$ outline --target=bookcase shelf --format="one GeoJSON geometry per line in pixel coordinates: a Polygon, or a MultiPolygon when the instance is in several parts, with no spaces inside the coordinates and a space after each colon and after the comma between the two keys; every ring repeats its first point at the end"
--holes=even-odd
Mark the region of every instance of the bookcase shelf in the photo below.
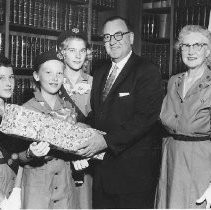
{"type": "Polygon", "coordinates": [[[107,6],[99,5],[93,5],[93,9],[95,9],[99,11],[108,11],[113,10],[116,8],[114,7],[107,6]]]}
{"type": "Polygon", "coordinates": [[[166,82],[171,75],[172,68],[173,46],[173,41],[172,37],[173,29],[173,19],[172,19],[174,11],[174,0],[168,1],[168,5],[162,6],[162,1],[158,1],[142,0],[141,9],[141,19],[140,24],[141,24],[140,28],[141,36],[141,55],[150,59],[153,63],[157,65],[161,74],[163,82],[163,88],[166,92],[166,82]],[[152,7],[156,5],[156,8],[152,7]],[[144,8],[148,6],[150,8],[144,8]],[[157,4],[152,4],[155,3],[157,4]]]}
{"type": "Polygon", "coordinates": [[[92,40],[93,42],[97,42],[101,41],[102,43],[103,39],[100,35],[92,35],[92,40]]]}
{"type": "Polygon", "coordinates": [[[143,13],[147,13],[160,14],[166,14],[171,12],[171,7],[163,7],[161,8],[155,8],[143,9],[143,13]]]}
{"type": "Polygon", "coordinates": [[[33,72],[33,69],[31,68],[23,68],[13,67],[13,70],[16,72],[14,73],[20,77],[17,78],[20,78],[22,76],[32,76],[33,72]]]}
{"type": "Polygon", "coordinates": [[[210,15],[211,7],[211,0],[168,0],[168,7],[161,7],[163,1],[155,0],[141,0],[140,24],[139,31],[141,34],[141,54],[147,57],[157,64],[160,70],[162,77],[165,82],[173,75],[182,72],[186,71],[186,69],[182,62],[181,58],[179,53],[175,50],[174,45],[177,39],[179,32],[182,28],[184,26],[188,24],[193,24],[208,27],[210,15]],[[156,8],[153,8],[153,4],[157,6],[156,8]]]}
{"type": "MultiPolygon", "coordinates": [[[[34,70],[34,60],[37,55],[54,47],[56,47],[57,37],[63,31],[70,30],[73,28],[77,28],[81,31],[87,34],[88,40],[90,47],[93,52],[93,58],[92,65],[95,66],[108,58],[103,45],[102,40],[98,33],[98,27],[101,23],[99,19],[99,13],[114,11],[116,10],[116,0],[37,0],[0,0],[0,53],[4,53],[6,57],[10,58],[13,66],[16,77],[16,81],[15,94],[11,101],[14,103],[22,104],[25,99],[24,94],[27,92],[31,92],[33,88],[33,83],[32,74],[34,70]]],[[[92,71],[92,67],[87,71],[88,72],[92,71]]],[[[27,93],[26,96],[31,95],[27,93]]]]}
{"type": "Polygon", "coordinates": [[[46,35],[57,36],[63,31],[61,30],[49,29],[42,27],[35,27],[26,25],[10,23],[9,28],[10,31],[25,32],[27,31],[27,33],[39,34],[46,35]]]}
{"type": "Polygon", "coordinates": [[[84,5],[82,4],[87,5],[88,5],[88,2],[90,1],[86,0],[70,0],[70,3],[77,5],[84,5]]]}
{"type": "Polygon", "coordinates": [[[170,42],[170,38],[142,38],[142,41],[145,42],[157,44],[166,44],[170,42]]]}

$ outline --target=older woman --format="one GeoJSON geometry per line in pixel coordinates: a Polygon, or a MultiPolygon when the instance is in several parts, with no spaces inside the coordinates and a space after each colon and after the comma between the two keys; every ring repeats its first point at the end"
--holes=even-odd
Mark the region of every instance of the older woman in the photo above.
{"type": "Polygon", "coordinates": [[[211,127],[211,71],[209,66],[211,54],[211,34],[208,30],[197,25],[187,25],[180,31],[178,42],[176,45],[177,49],[180,50],[183,62],[187,66],[188,71],[174,76],[169,80],[167,94],[163,102],[162,108],[160,116],[162,123],[168,132],[168,137],[163,139],[163,153],[160,180],[157,191],[156,204],[156,208],[198,208],[210,207],[211,201],[211,188],[209,184],[211,180],[211,143],[210,139],[211,127]]]}

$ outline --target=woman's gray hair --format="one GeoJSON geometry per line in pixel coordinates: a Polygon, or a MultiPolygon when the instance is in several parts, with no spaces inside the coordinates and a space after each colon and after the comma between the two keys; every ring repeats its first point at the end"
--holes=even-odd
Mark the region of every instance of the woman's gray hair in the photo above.
{"type": "Polygon", "coordinates": [[[187,25],[183,27],[180,32],[178,37],[178,41],[176,42],[175,47],[178,50],[180,50],[180,47],[183,42],[183,40],[185,36],[190,34],[191,33],[196,32],[194,33],[199,33],[205,37],[208,41],[207,45],[210,50],[210,54],[207,59],[207,63],[210,67],[211,65],[211,32],[205,27],[198,25],[187,25]]]}

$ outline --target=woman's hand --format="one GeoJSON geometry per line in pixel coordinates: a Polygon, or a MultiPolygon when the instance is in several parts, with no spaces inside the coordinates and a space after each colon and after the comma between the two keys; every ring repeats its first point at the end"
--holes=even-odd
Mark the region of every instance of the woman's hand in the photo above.
{"type": "Polygon", "coordinates": [[[206,209],[210,209],[211,207],[211,183],[204,193],[196,202],[198,204],[202,204],[205,200],[206,202],[206,209]]]}
{"type": "Polygon", "coordinates": [[[87,159],[83,159],[83,160],[72,161],[73,165],[76,171],[77,170],[78,172],[78,170],[82,170],[88,167],[89,165],[89,164],[87,159]]]}
{"type": "Polygon", "coordinates": [[[32,154],[32,156],[41,157],[47,155],[47,154],[50,150],[50,147],[48,142],[42,142],[36,143],[38,142],[32,142],[34,143],[30,144],[29,149],[30,152],[28,152],[32,154]]]}

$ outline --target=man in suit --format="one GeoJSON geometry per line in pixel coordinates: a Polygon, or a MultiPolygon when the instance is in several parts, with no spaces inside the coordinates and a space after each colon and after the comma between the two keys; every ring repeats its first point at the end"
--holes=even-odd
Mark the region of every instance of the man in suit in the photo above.
{"type": "Polygon", "coordinates": [[[83,143],[78,149],[78,154],[85,157],[89,157],[104,150],[106,151],[103,161],[96,167],[94,178],[94,184],[93,188],[94,196],[94,208],[153,208],[154,197],[159,171],[159,150],[156,149],[161,141],[158,135],[157,121],[159,117],[162,101],[161,78],[157,68],[146,60],[136,55],[132,50],[132,46],[134,39],[134,34],[126,19],[116,16],[105,21],[103,28],[103,38],[106,50],[111,59],[109,63],[96,70],[93,79],[91,98],[92,111],[89,116],[89,124],[93,127],[106,133],[105,135],[98,134],[96,138],[83,143]],[[116,72],[113,74],[114,68],[116,72]]]}

